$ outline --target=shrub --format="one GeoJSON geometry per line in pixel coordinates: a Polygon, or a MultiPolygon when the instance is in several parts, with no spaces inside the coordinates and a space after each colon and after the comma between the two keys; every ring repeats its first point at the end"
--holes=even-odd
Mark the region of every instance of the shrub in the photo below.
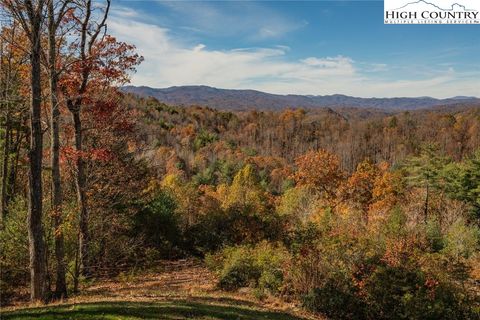
{"type": "Polygon", "coordinates": [[[286,278],[294,293],[307,309],[323,314],[333,319],[478,319],[478,311],[474,310],[478,303],[468,289],[469,265],[469,257],[478,250],[477,228],[457,221],[443,233],[437,223],[433,220],[421,225],[409,225],[405,215],[398,207],[387,216],[381,228],[363,227],[350,217],[330,214],[328,219],[322,219],[318,225],[318,237],[313,241],[307,241],[302,244],[300,237],[295,244],[295,256],[286,278]]]}
{"type": "Polygon", "coordinates": [[[470,226],[465,223],[461,218],[451,225],[449,229],[445,238],[445,247],[443,250],[444,253],[451,257],[455,259],[464,258],[468,258],[474,254],[472,253],[478,252],[479,246],[480,233],[480,229],[476,226],[470,226]]]}
{"type": "Polygon", "coordinates": [[[402,266],[398,267],[380,266],[367,278],[364,290],[365,294],[365,299],[368,303],[368,312],[371,317],[377,317],[381,319],[389,318],[408,319],[412,316],[412,312],[416,305],[421,305],[426,299],[427,291],[423,285],[426,280],[424,275],[417,270],[402,266]]]}
{"type": "Polygon", "coordinates": [[[279,294],[282,288],[284,279],[284,268],[289,256],[288,252],[282,246],[275,246],[265,241],[256,246],[254,249],[253,255],[255,259],[255,265],[261,270],[261,274],[258,280],[258,288],[272,294],[279,294]]]}
{"type": "Polygon", "coordinates": [[[207,265],[212,269],[217,271],[219,275],[219,287],[225,290],[233,290],[251,285],[260,277],[261,273],[259,269],[255,265],[253,256],[250,254],[252,249],[246,246],[240,246],[238,247],[228,247],[214,255],[207,255],[206,260],[207,265]]]}
{"type": "Polygon", "coordinates": [[[273,240],[278,239],[282,235],[281,228],[281,221],[277,215],[273,214],[261,214],[251,211],[249,207],[233,206],[227,209],[215,208],[200,215],[195,224],[191,225],[185,232],[185,243],[189,245],[188,250],[194,254],[202,256],[207,253],[216,251],[223,247],[229,246],[253,244],[265,240],[273,240]]]}
{"type": "Polygon", "coordinates": [[[295,256],[287,278],[292,288],[292,292],[300,299],[304,307],[311,311],[323,314],[334,319],[363,319],[365,304],[359,297],[359,292],[355,278],[359,268],[354,268],[358,265],[368,265],[367,259],[353,256],[362,255],[360,251],[353,251],[349,246],[336,239],[326,237],[308,247],[305,247],[295,256]]]}
{"type": "Polygon", "coordinates": [[[380,319],[474,319],[474,315],[471,306],[473,302],[467,291],[449,278],[449,271],[444,271],[444,275],[435,274],[423,271],[420,267],[410,264],[400,266],[379,266],[366,280],[364,286],[365,300],[368,305],[369,318],[380,319]]]}
{"type": "Polygon", "coordinates": [[[255,246],[246,246],[228,247],[215,254],[207,255],[205,260],[208,266],[219,274],[219,287],[225,290],[235,290],[239,288],[249,286],[257,289],[257,295],[261,295],[260,293],[278,294],[283,284],[283,267],[288,257],[288,253],[283,247],[274,245],[265,241],[255,246]]]}
{"type": "Polygon", "coordinates": [[[334,319],[360,319],[364,318],[364,311],[365,307],[361,300],[357,297],[352,283],[345,283],[341,285],[333,278],[329,278],[319,287],[313,288],[312,290],[302,297],[302,300],[304,307],[310,310],[324,314],[334,319]]]}
{"type": "Polygon", "coordinates": [[[164,257],[176,254],[181,244],[182,239],[179,224],[179,219],[175,212],[177,205],[174,199],[166,191],[159,191],[152,200],[148,203],[138,212],[134,218],[134,233],[144,238],[145,243],[148,247],[155,248],[161,252],[164,257]]]}

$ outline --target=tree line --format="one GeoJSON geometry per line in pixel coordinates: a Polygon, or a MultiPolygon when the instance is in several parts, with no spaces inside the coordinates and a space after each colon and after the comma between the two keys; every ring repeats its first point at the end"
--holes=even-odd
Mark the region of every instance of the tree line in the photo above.
{"type": "Polygon", "coordinates": [[[61,227],[64,207],[63,201],[61,160],[62,150],[71,146],[74,159],[74,179],[77,198],[79,223],[78,242],[78,274],[89,275],[88,249],[90,237],[88,227],[89,212],[84,155],[84,126],[82,114],[87,107],[91,113],[105,105],[116,103],[112,86],[127,82],[128,74],[141,60],[132,46],[121,42],[106,34],[106,24],[111,2],[98,3],[88,0],[83,1],[25,0],[16,1],[6,0],[0,3],[2,21],[1,38],[1,91],[3,142],[1,211],[3,220],[8,214],[10,203],[17,193],[17,175],[21,166],[27,165],[26,176],[21,178],[29,184],[25,191],[28,199],[28,227],[31,293],[31,301],[46,301],[50,295],[47,289],[46,255],[43,220],[44,213],[48,212],[53,221],[56,264],[56,280],[54,297],[63,298],[67,296],[64,241],[61,227]],[[44,169],[49,171],[51,203],[48,209],[44,205],[44,169]],[[66,132],[62,139],[67,140],[67,132],[72,135],[73,143],[67,142],[61,143],[62,132],[66,132]],[[49,134],[49,149],[45,150],[44,137],[49,134]],[[65,112],[69,113],[70,120],[65,120],[65,112]],[[45,155],[49,163],[45,164],[45,155]],[[21,148],[27,149],[23,154],[21,148]]]}

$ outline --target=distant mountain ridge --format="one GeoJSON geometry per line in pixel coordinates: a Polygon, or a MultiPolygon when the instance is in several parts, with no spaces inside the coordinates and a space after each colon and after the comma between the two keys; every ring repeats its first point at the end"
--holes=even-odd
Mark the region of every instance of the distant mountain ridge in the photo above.
{"type": "Polygon", "coordinates": [[[205,86],[178,86],[166,88],[154,88],[143,86],[124,86],[122,91],[144,97],[153,97],[164,103],[172,105],[188,106],[195,105],[206,106],[217,109],[236,110],[262,109],[306,108],[339,107],[372,108],[387,110],[413,110],[441,106],[461,104],[480,104],[480,98],[460,96],[446,99],[439,99],[427,97],[410,98],[406,97],[390,98],[361,98],[338,94],[330,95],[286,95],[272,94],[254,90],[243,90],[221,89],[205,86]]]}

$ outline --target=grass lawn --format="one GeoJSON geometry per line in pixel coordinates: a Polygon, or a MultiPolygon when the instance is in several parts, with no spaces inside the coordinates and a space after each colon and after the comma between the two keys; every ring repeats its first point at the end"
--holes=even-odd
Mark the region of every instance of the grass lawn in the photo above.
{"type": "Polygon", "coordinates": [[[165,262],[161,269],[133,276],[126,280],[121,278],[98,281],[83,288],[80,295],[71,296],[68,302],[38,307],[25,302],[14,307],[9,307],[0,312],[0,320],[21,319],[72,319],[76,320],[89,319],[162,319],[247,320],[263,319],[268,320],[293,320],[324,319],[317,317],[312,317],[275,299],[270,301],[259,301],[249,292],[224,292],[218,289],[216,276],[196,261],[165,262]]]}
{"type": "Polygon", "coordinates": [[[204,319],[226,319],[238,319],[253,320],[257,319],[294,320],[302,319],[288,314],[271,311],[260,310],[248,305],[222,304],[212,303],[208,301],[174,301],[170,302],[100,302],[76,304],[74,305],[70,304],[58,306],[24,309],[8,312],[0,314],[1,320],[16,319],[110,319],[204,319]]]}

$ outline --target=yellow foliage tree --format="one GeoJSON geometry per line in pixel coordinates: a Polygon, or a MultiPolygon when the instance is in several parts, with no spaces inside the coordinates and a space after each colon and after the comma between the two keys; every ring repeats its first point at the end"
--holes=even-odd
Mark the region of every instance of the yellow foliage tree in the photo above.
{"type": "Polygon", "coordinates": [[[174,174],[170,174],[165,176],[161,183],[161,187],[168,191],[175,199],[178,206],[177,211],[181,217],[185,227],[193,225],[197,220],[199,212],[198,210],[199,206],[199,195],[198,190],[193,183],[189,182],[185,182],[181,176],[174,174]]]}
{"type": "Polygon", "coordinates": [[[268,199],[265,192],[261,186],[253,165],[247,164],[236,174],[231,185],[230,186],[220,185],[217,192],[224,195],[223,197],[222,207],[225,209],[235,206],[244,208],[248,207],[257,213],[264,213],[268,207],[268,199]]]}

